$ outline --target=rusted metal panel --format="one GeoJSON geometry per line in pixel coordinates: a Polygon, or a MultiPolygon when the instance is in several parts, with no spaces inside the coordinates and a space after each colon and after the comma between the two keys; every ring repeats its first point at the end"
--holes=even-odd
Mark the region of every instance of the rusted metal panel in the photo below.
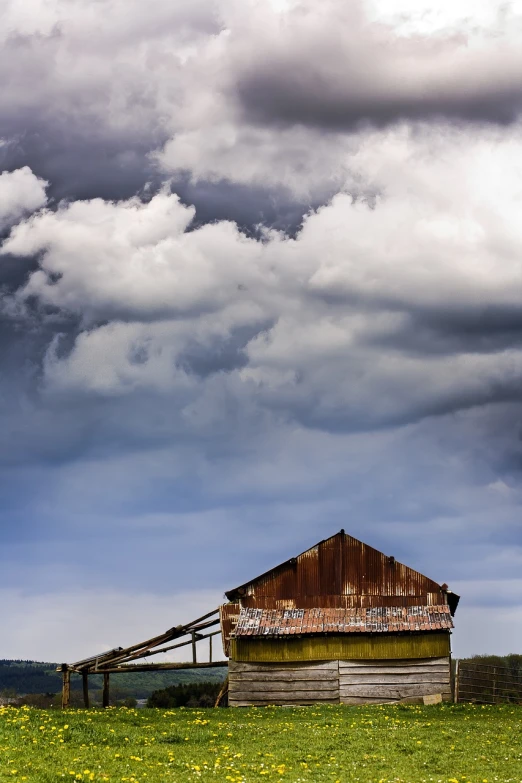
{"type": "Polygon", "coordinates": [[[227,658],[230,654],[230,636],[239,618],[240,610],[240,603],[230,603],[220,606],[220,620],[222,635],[223,650],[227,658]]]}
{"type": "Polygon", "coordinates": [[[225,593],[235,608],[223,608],[223,645],[227,655],[230,633],[237,620],[238,612],[237,603],[243,608],[274,610],[305,609],[369,609],[424,606],[428,607],[450,607],[451,615],[455,611],[459,597],[427,577],[341,531],[247,583],[225,593]]]}
{"type": "Polygon", "coordinates": [[[253,636],[273,636],[304,635],[334,633],[393,633],[450,630],[454,627],[448,606],[413,606],[411,607],[392,607],[358,608],[269,609],[241,608],[240,615],[232,635],[236,637],[253,636]]]}
{"type": "Polygon", "coordinates": [[[366,608],[387,606],[434,605],[443,605],[440,600],[440,594],[428,594],[413,596],[385,596],[373,595],[359,596],[355,595],[351,596],[311,596],[295,599],[285,599],[250,597],[245,598],[240,601],[242,607],[283,609],[302,608],[315,608],[319,605],[325,608],[348,608],[359,607],[366,608]]]}
{"type": "Polygon", "coordinates": [[[370,607],[378,605],[447,605],[447,591],[431,579],[385,555],[341,531],[332,537],[239,587],[227,592],[227,597],[233,601],[240,601],[242,606],[256,608],[282,608],[280,602],[288,602],[287,607],[311,608],[318,607],[370,607]]]}

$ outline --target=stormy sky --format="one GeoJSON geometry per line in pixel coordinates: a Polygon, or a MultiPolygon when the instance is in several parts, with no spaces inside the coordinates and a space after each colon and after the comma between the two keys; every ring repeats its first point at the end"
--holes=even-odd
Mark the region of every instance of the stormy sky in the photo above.
{"type": "Polygon", "coordinates": [[[160,632],[217,606],[225,591],[342,529],[462,594],[452,645],[455,655],[522,650],[522,1],[462,0],[433,4],[423,0],[147,0],[0,0],[0,330],[0,532],[0,657],[71,660],[160,632]]]}

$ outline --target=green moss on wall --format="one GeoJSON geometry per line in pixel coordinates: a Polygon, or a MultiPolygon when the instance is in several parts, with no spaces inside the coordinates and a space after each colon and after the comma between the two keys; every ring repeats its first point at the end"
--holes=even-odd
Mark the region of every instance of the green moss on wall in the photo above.
{"type": "Polygon", "coordinates": [[[442,657],[450,655],[449,633],[421,633],[413,635],[399,635],[395,634],[377,635],[366,634],[291,638],[240,638],[231,640],[231,659],[236,661],[255,662],[269,662],[364,659],[397,659],[442,657]]]}

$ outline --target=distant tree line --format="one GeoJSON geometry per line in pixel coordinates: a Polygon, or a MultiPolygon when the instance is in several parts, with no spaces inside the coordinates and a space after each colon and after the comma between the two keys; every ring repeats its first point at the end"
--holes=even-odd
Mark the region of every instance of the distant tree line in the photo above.
{"type": "MultiPolygon", "coordinates": [[[[3,659],[0,663],[0,692],[19,693],[56,693],[62,688],[62,679],[60,674],[48,670],[49,664],[45,664],[26,661],[14,661],[3,659]]],[[[71,687],[81,687],[81,682],[71,687]]]]}
{"type": "MultiPolygon", "coordinates": [[[[212,681],[220,686],[225,675],[224,669],[210,670],[164,671],[151,672],[116,674],[111,675],[111,701],[121,702],[127,699],[147,699],[154,691],[166,688],[172,685],[208,682],[212,681]]],[[[7,659],[0,659],[0,696],[12,698],[20,695],[41,694],[60,694],[62,686],[62,675],[55,670],[59,664],[7,659]]],[[[71,683],[71,698],[75,701],[81,702],[80,694],[82,687],[81,676],[72,674],[71,683]]],[[[90,675],[89,686],[95,700],[102,687],[102,675],[90,675]]]]}
{"type": "Polygon", "coordinates": [[[194,707],[213,707],[219,694],[222,684],[219,682],[204,682],[198,683],[182,684],[155,691],[149,698],[147,702],[147,707],[165,708],[194,707]]]}
{"type": "Polygon", "coordinates": [[[468,661],[479,664],[491,666],[503,667],[508,670],[513,679],[518,681],[522,681],[522,654],[510,654],[505,656],[485,655],[475,655],[470,658],[460,660],[468,661]]]}

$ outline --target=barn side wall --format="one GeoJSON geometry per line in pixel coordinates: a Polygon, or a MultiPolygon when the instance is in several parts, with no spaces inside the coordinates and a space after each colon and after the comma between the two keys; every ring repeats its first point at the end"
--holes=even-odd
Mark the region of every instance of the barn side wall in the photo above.
{"type": "Polygon", "coordinates": [[[315,662],[265,663],[229,662],[229,706],[300,705],[323,703],[365,704],[380,703],[391,703],[403,700],[415,700],[428,695],[441,694],[444,700],[451,700],[449,656],[439,658],[368,661],[348,660],[315,662]]]}
{"type": "Polygon", "coordinates": [[[376,661],[339,661],[339,680],[340,702],[346,704],[363,704],[393,702],[441,693],[443,700],[451,700],[450,656],[437,658],[376,661]]]}
{"type": "Polygon", "coordinates": [[[251,662],[302,662],[332,660],[362,660],[442,658],[450,656],[450,637],[448,632],[427,632],[410,635],[390,634],[352,634],[304,637],[279,637],[275,638],[241,637],[230,640],[230,656],[234,661],[251,662]]]}
{"type": "Polygon", "coordinates": [[[338,661],[274,664],[276,663],[243,663],[230,660],[229,665],[229,687],[228,700],[229,706],[300,705],[319,703],[327,703],[338,704],[340,699],[339,690],[339,674],[338,661]]]}

